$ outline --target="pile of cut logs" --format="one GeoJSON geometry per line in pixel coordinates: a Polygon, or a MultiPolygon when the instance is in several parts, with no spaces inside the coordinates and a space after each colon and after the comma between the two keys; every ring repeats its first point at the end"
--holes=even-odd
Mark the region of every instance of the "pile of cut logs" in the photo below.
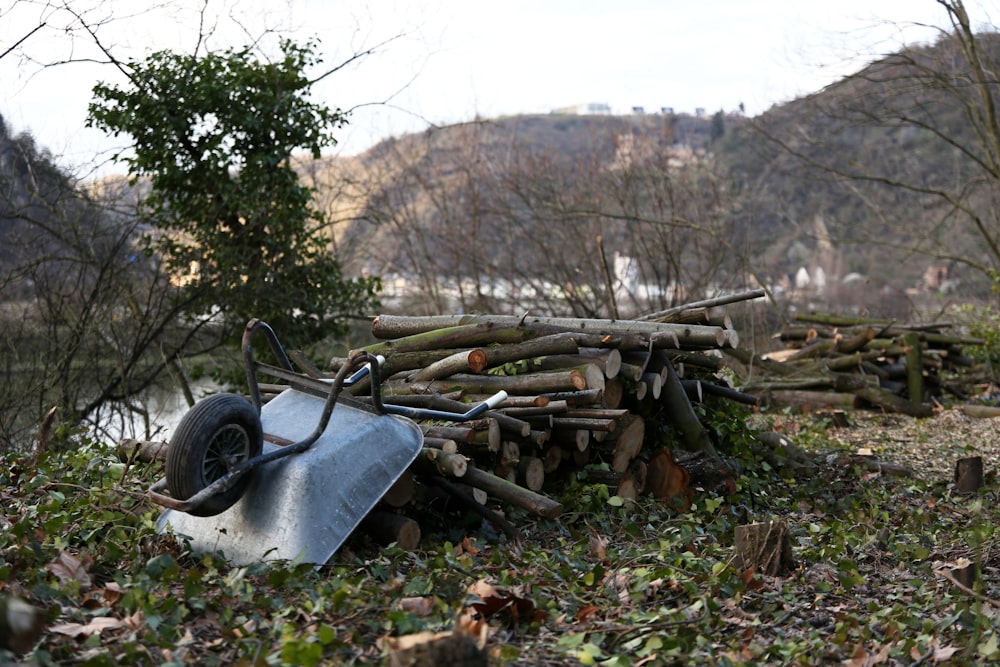
{"type": "Polygon", "coordinates": [[[742,390],[759,395],[764,403],[780,406],[795,406],[805,410],[855,408],[876,408],[917,417],[928,417],[934,414],[934,401],[946,394],[960,400],[969,399],[982,379],[973,358],[966,353],[967,347],[985,344],[981,339],[953,332],[953,323],[906,324],[883,320],[847,318],[828,314],[799,314],[793,324],[784,326],[775,336],[786,349],[758,356],[744,350],[728,350],[729,364],[741,362],[742,390]]]}
{"type": "MultiPolygon", "coordinates": [[[[375,539],[413,549],[420,540],[420,524],[414,517],[430,516],[443,506],[475,512],[514,538],[519,532],[499,508],[512,505],[544,518],[557,518],[564,508],[553,496],[571,473],[585,468],[589,482],[606,484],[610,493],[625,499],[649,494],[683,508],[691,504],[693,482],[703,489],[728,492],[735,483],[693,405],[711,394],[751,405],[790,405],[812,410],[851,407],[873,407],[922,417],[933,415],[932,400],[945,391],[964,399],[960,383],[948,380],[954,370],[975,367],[962,346],[983,344],[979,339],[949,333],[950,323],[907,325],[891,322],[849,320],[829,315],[800,315],[776,335],[786,349],[761,356],[742,349],[724,307],[765,296],[761,289],[685,305],[635,320],[576,319],[483,315],[418,317],[381,315],[371,323],[377,341],[362,350],[384,358],[379,379],[383,403],[460,413],[502,390],[508,397],[472,422],[417,421],[424,434],[422,453],[361,525],[375,539]],[[719,377],[741,377],[738,391],[719,377]]],[[[348,359],[334,358],[324,372],[292,350],[289,355],[303,373],[329,379],[348,359]]],[[[372,401],[370,377],[344,389],[358,401],[372,401]]]]}
{"type": "MultiPolygon", "coordinates": [[[[764,291],[757,290],[665,311],[640,320],[615,320],[521,317],[488,315],[415,317],[382,315],[373,320],[372,332],[379,341],[363,350],[383,357],[381,387],[383,403],[458,412],[502,390],[508,398],[475,422],[418,422],[425,435],[422,453],[397,485],[363,524],[372,535],[404,545],[420,532],[414,522],[405,518],[410,505],[443,495],[458,499],[512,534],[517,530],[487,506],[489,497],[547,518],[557,518],[564,508],[545,492],[565,482],[567,472],[587,467],[589,481],[609,485],[611,494],[630,499],[646,493],[684,505],[691,502],[688,468],[701,456],[709,466],[719,465],[712,441],[691,404],[710,392],[751,404],[757,399],[718,383],[682,378],[687,367],[697,367],[705,377],[724,368],[723,349],[736,349],[740,340],[724,310],[725,304],[761,297],[764,291]],[[666,420],[690,459],[681,467],[668,448],[657,447],[647,422],[651,415],[666,420]]],[[[370,388],[363,381],[348,389],[359,400],[370,400],[370,388]]],[[[333,359],[330,368],[340,367],[347,359],[333,359]]],[[[728,471],[719,470],[717,475],[731,482],[728,471]]]]}

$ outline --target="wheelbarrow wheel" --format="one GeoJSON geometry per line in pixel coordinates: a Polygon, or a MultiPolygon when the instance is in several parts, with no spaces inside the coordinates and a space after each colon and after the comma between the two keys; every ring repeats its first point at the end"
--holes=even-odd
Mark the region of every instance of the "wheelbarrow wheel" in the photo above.
{"type": "MultiPolygon", "coordinates": [[[[262,428],[258,414],[252,405],[242,397],[234,394],[220,393],[200,400],[181,420],[171,439],[166,459],[166,480],[171,496],[180,500],[187,500],[230,471],[234,465],[261,454],[263,445],[262,428]]],[[[245,492],[252,473],[246,473],[228,490],[214,495],[188,513],[198,516],[214,516],[231,507],[245,492]]]]}

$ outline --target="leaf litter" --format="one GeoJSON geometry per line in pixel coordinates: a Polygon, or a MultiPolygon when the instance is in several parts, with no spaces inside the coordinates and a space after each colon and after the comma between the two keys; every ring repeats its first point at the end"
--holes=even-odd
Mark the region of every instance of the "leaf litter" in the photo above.
{"type": "Polygon", "coordinates": [[[1000,556],[993,528],[997,519],[995,464],[999,448],[994,420],[970,418],[957,410],[945,410],[926,420],[868,412],[851,412],[849,428],[835,428],[821,418],[780,413],[752,417],[787,435],[817,463],[811,474],[789,479],[755,461],[743,461],[736,493],[726,497],[696,496],[688,511],[679,512],[651,499],[616,504],[606,487],[568,478],[563,501],[569,510],[556,522],[515,514],[525,539],[516,547],[495,531],[467,522],[429,532],[417,551],[383,548],[355,536],[324,567],[263,563],[235,569],[213,555],[192,555],[184,544],[154,533],[155,508],[145,505],[140,492],[159,471],[135,471],[120,482],[100,472],[101,463],[113,464],[113,454],[94,444],[88,454],[51,454],[34,475],[25,474],[13,456],[3,477],[5,530],[0,537],[0,593],[17,595],[48,610],[50,624],[30,657],[40,664],[380,664],[396,638],[461,630],[477,637],[493,665],[627,665],[838,664],[842,665],[987,664],[1000,658],[1000,556]],[[733,536],[736,525],[780,518],[789,524],[797,568],[778,577],[735,566],[733,536]],[[974,496],[955,493],[952,482],[956,458],[977,454],[987,462],[986,487],[974,496]],[[912,476],[883,473],[865,461],[893,462],[914,472],[912,476]]]}

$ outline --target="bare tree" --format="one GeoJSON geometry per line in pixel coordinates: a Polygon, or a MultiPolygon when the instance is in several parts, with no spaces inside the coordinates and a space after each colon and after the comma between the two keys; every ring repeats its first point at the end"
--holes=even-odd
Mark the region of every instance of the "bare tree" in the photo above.
{"type": "MultiPolygon", "coordinates": [[[[841,245],[851,244],[851,262],[861,266],[877,265],[889,251],[898,263],[897,274],[913,284],[923,275],[928,260],[939,262],[965,278],[970,293],[987,295],[1000,274],[1000,127],[997,108],[1000,77],[1000,34],[975,29],[963,0],[936,0],[948,21],[933,44],[911,46],[886,55],[827,89],[757,119],[755,126],[779,150],[797,161],[787,168],[800,170],[796,183],[808,179],[814,199],[831,209],[851,212],[856,224],[849,226],[850,237],[837,239],[841,245]]],[[[782,163],[781,157],[773,154],[770,168],[782,163]]],[[[812,214],[823,215],[819,207],[812,214]]]]}
{"type": "Polygon", "coordinates": [[[743,271],[740,241],[734,231],[735,207],[711,154],[679,145],[667,126],[636,127],[626,119],[527,119],[472,123],[383,143],[369,158],[369,188],[361,188],[367,203],[355,230],[365,229],[384,265],[409,276],[415,296],[405,307],[432,311],[533,312],[591,317],[628,316],[663,308],[680,299],[730,287],[742,287],[743,271]],[[543,136],[573,123],[590,124],[569,143],[554,144],[543,136]]]}

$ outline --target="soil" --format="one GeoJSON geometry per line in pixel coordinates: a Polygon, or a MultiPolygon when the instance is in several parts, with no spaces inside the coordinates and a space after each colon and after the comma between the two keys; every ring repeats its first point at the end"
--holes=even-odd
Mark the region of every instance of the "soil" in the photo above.
{"type": "Polygon", "coordinates": [[[827,434],[831,441],[843,444],[846,450],[864,454],[866,449],[879,461],[894,463],[910,468],[917,477],[932,481],[953,480],[957,459],[982,455],[985,470],[989,473],[1000,458],[1000,418],[970,418],[959,408],[942,409],[934,418],[918,419],[904,415],[862,411],[852,411],[846,415],[850,425],[846,427],[828,427],[827,434]]]}

